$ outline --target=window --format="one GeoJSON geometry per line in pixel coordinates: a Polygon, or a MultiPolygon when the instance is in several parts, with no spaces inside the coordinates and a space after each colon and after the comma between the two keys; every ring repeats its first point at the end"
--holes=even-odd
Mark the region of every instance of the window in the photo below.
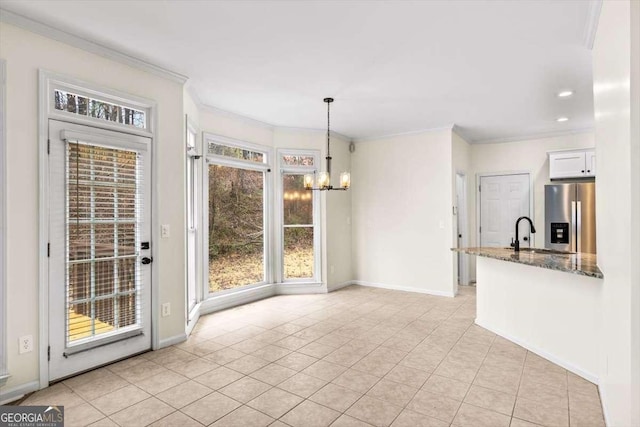
{"type": "Polygon", "coordinates": [[[318,210],[319,204],[317,192],[305,190],[304,185],[304,174],[316,172],[317,153],[301,152],[290,150],[284,150],[279,153],[281,172],[281,211],[282,231],[281,238],[282,260],[281,269],[283,282],[290,281],[319,281],[320,237],[318,223],[319,214],[318,210]]]}
{"type": "Polygon", "coordinates": [[[54,108],[58,110],[95,118],[110,121],[143,129],[147,129],[146,113],[136,109],[72,93],[56,89],[54,92],[54,108]]]}
{"type": "Polygon", "coordinates": [[[268,153],[266,149],[237,141],[211,135],[205,135],[208,152],[207,159],[208,163],[206,185],[208,189],[207,217],[208,233],[209,292],[214,293],[271,281],[269,258],[267,201],[269,190],[269,183],[265,176],[270,170],[267,165],[268,153]]]}
{"type": "Polygon", "coordinates": [[[93,340],[104,334],[110,334],[126,328],[136,327],[141,324],[141,305],[139,295],[141,291],[140,266],[138,262],[139,232],[141,217],[141,180],[143,164],[138,152],[73,142],[68,142],[66,157],[66,209],[67,213],[66,242],[66,293],[68,300],[66,345],[93,340]]]}
{"type": "Polygon", "coordinates": [[[199,294],[197,286],[198,256],[198,222],[197,218],[198,206],[198,160],[200,156],[197,153],[197,133],[194,127],[187,118],[186,141],[187,156],[186,163],[187,187],[187,297],[187,307],[188,319],[191,320],[191,312],[199,300],[199,294]]]}
{"type": "Polygon", "coordinates": [[[117,131],[124,130],[129,133],[149,136],[153,127],[153,110],[154,104],[145,99],[109,89],[99,89],[93,85],[89,86],[86,82],[48,73],[41,74],[41,82],[43,89],[47,94],[47,114],[49,118],[95,126],[117,131]]]}

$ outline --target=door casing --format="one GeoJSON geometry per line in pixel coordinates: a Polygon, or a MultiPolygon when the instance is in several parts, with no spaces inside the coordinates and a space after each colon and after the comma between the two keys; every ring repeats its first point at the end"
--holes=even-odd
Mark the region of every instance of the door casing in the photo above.
{"type": "MultiPolygon", "coordinates": [[[[157,132],[157,103],[150,99],[133,95],[79,79],[41,69],[38,70],[38,164],[39,176],[38,215],[39,219],[38,242],[38,301],[39,317],[38,340],[39,364],[39,389],[46,388],[49,384],[49,365],[48,356],[49,318],[48,265],[49,221],[48,208],[49,204],[48,181],[49,174],[48,161],[48,120],[53,119],[70,123],[85,124],[107,130],[115,130],[111,123],[81,116],[76,117],[57,114],[51,107],[52,88],[57,85],[64,85],[87,89],[96,92],[105,94],[108,98],[119,98],[147,107],[149,116],[147,129],[117,129],[121,132],[144,136],[151,138],[150,156],[151,180],[151,242],[160,242],[159,223],[155,213],[157,209],[158,191],[157,184],[157,152],[154,148],[157,132]]],[[[151,280],[151,340],[152,350],[160,347],[158,325],[159,314],[158,280],[151,280]]],[[[159,277],[157,256],[155,262],[151,264],[151,277],[159,277]]]]}

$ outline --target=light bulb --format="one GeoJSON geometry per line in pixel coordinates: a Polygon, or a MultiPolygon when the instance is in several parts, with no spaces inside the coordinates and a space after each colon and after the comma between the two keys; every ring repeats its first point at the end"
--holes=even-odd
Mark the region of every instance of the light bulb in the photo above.
{"type": "Polygon", "coordinates": [[[325,188],[329,187],[330,183],[330,176],[328,172],[321,172],[319,173],[318,182],[318,186],[321,188],[325,188]]]}
{"type": "Polygon", "coordinates": [[[348,172],[342,172],[340,176],[340,184],[341,188],[348,189],[350,186],[350,173],[348,172]]]}
{"type": "Polygon", "coordinates": [[[304,177],[303,181],[304,183],[304,188],[308,190],[313,188],[313,186],[314,176],[311,174],[305,174],[304,177]]]}

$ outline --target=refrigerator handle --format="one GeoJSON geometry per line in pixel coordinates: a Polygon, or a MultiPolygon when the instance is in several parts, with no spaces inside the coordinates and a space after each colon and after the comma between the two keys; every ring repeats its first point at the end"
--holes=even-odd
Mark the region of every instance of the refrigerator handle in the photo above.
{"type": "Polygon", "coordinates": [[[576,233],[576,246],[577,252],[581,252],[581,240],[582,236],[581,217],[582,217],[581,212],[581,201],[578,201],[577,204],[576,222],[577,226],[576,233]]]}
{"type": "Polygon", "coordinates": [[[569,250],[571,251],[576,250],[577,244],[576,225],[575,220],[576,222],[576,203],[575,201],[571,201],[571,222],[570,227],[571,245],[569,250]]]}

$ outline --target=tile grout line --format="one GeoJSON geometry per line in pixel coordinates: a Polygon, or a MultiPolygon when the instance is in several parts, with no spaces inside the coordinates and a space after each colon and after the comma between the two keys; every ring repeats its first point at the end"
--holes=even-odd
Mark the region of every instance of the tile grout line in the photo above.
{"type": "MultiPolygon", "coordinates": [[[[478,374],[478,373],[487,357],[494,342],[496,338],[494,335],[492,342],[479,367],[475,374],[473,379],[469,386],[469,388],[465,394],[452,419],[449,424],[452,425],[462,405],[478,374]]],[[[447,356],[449,355],[455,346],[462,338],[466,333],[474,325],[473,321],[465,330],[463,334],[456,341],[456,342],[451,348],[447,354],[447,356]]],[[[438,364],[438,368],[442,362],[446,359],[446,355],[445,358],[438,364]]],[[[451,316],[446,319],[449,320],[451,316]]],[[[434,372],[435,374],[435,369],[434,372]]]]}

